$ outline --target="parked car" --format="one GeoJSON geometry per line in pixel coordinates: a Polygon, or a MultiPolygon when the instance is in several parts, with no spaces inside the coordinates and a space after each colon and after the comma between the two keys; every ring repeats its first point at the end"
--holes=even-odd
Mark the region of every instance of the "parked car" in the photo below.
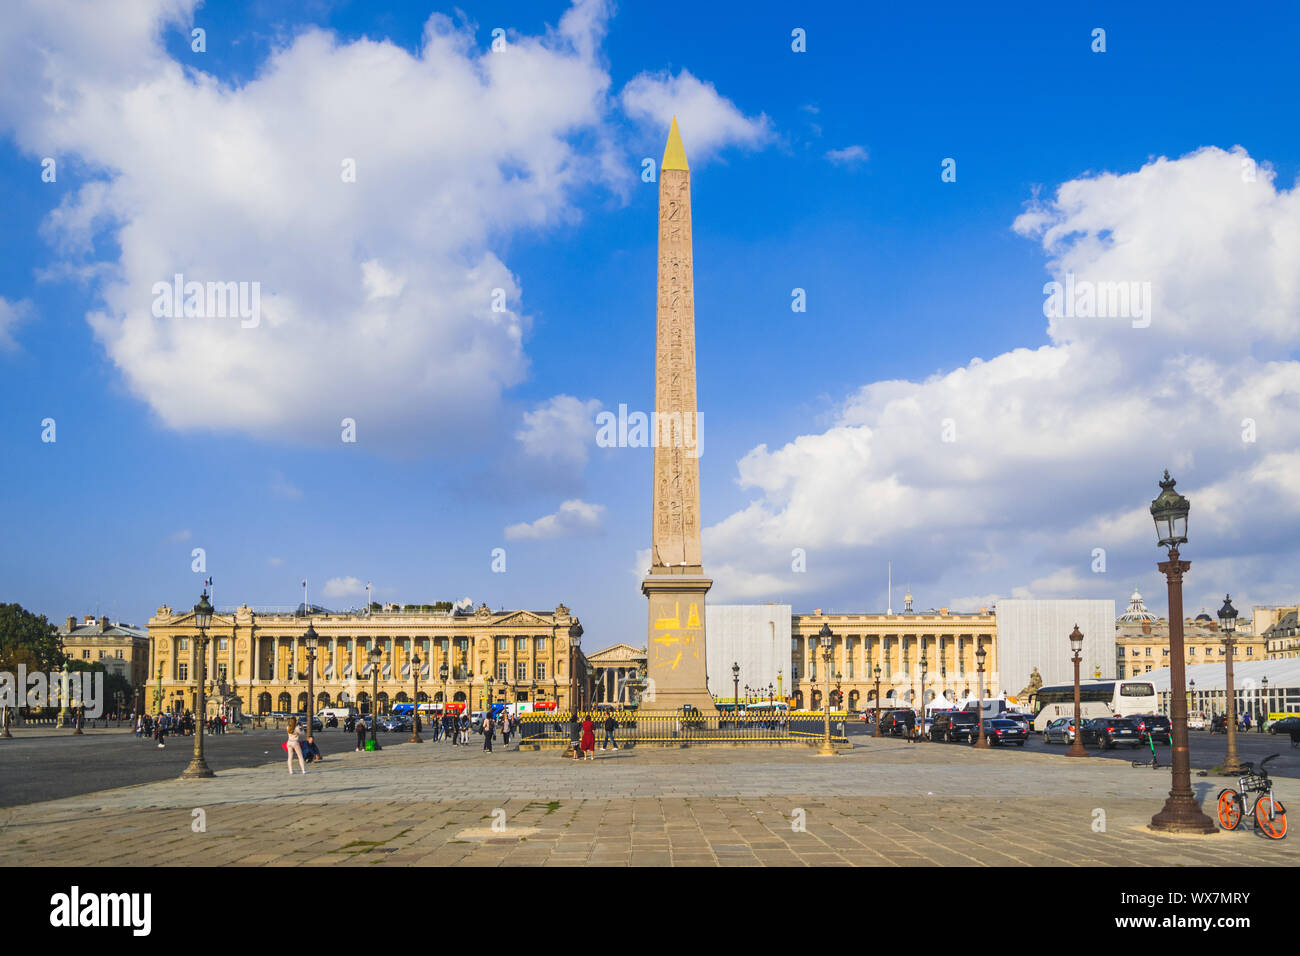
{"type": "Polygon", "coordinates": [[[938,713],[931,728],[931,740],[949,743],[966,740],[975,730],[976,726],[974,713],[962,711],[947,711],[938,713]]]}
{"type": "Polygon", "coordinates": [[[1294,742],[1296,735],[1300,734],[1300,716],[1289,716],[1273,721],[1268,728],[1269,732],[1273,734],[1286,734],[1291,736],[1294,742]]]}
{"type": "Polygon", "coordinates": [[[1145,715],[1131,718],[1136,724],[1141,739],[1144,743],[1148,738],[1170,745],[1172,744],[1172,726],[1169,718],[1163,715],[1145,715]]]}
{"type": "MultiPolygon", "coordinates": [[[[984,720],[984,735],[989,744],[993,746],[1009,743],[1014,743],[1018,746],[1023,747],[1028,736],[1028,732],[1019,722],[1002,717],[984,720]]],[[[971,736],[972,745],[978,738],[978,734],[971,736]]]]}
{"type": "Polygon", "coordinates": [[[1100,749],[1113,749],[1120,744],[1125,744],[1135,749],[1144,742],[1137,728],[1136,722],[1129,718],[1099,717],[1084,722],[1081,729],[1081,739],[1085,745],[1092,743],[1098,745],[1100,749]]]}
{"type": "Polygon", "coordinates": [[[892,710],[882,716],[880,725],[881,733],[893,736],[909,736],[915,728],[915,713],[909,710],[892,710]]]}
{"type": "Polygon", "coordinates": [[[1032,718],[1028,715],[1012,711],[1006,711],[998,716],[1002,719],[1007,719],[1012,720],[1020,724],[1025,731],[1027,736],[1032,732],[1032,718]]]}
{"type": "Polygon", "coordinates": [[[1075,737],[1074,717],[1069,716],[1056,718],[1048,723],[1042,734],[1044,743],[1050,744],[1059,742],[1068,745],[1073,744],[1075,737]]]}
{"type": "MultiPolygon", "coordinates": [[[[323,723],[319,717],[313,714],[312,719],[312,732],[323,730],[323,723]]],[[[307,718],[306,714],[292,715],[300,727],[305,727],[307,723],[307,718]]]]}
{"type": "Polygon", "coordinates": [[[1187,724],[1189,730],[1206,730],[1206,721],[1204,715],[1198,712],[1188,713],[1187,724]]]}

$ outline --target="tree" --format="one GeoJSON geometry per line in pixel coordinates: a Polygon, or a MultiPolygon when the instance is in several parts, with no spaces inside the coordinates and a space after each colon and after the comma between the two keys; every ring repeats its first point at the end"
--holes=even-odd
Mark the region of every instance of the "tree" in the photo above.
{"type": "Polygon", "coordinates": [[[64,656],[56,627],[42,615],[33,614],[16,603],[0,604],[0,668],[12,672],[24,664],[29,671],[48,671],[61,667],[64,656]]]}

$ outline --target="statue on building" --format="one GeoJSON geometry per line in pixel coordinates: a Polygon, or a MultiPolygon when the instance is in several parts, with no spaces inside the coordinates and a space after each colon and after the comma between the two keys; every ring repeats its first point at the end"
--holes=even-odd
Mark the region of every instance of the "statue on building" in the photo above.
{"type": "Polygon", "coordinates": [[[1022,700],[1027,700],[1034,695],[1043,685],[1043,680],[1037,668],[1033,667],[1028,684],[1020,693],[1019,696],[1022,700]]]}

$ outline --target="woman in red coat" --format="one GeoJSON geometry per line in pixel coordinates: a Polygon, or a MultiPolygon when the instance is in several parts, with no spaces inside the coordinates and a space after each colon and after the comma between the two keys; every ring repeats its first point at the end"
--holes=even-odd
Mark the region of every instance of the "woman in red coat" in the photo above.
{"type": "Polygon", "coordinates": [[[590,717],[585,717],[582,722],[581,747],[583,759],[594,759],[594,749],[595,745],[594,734],[594,728],[590,717]]]}

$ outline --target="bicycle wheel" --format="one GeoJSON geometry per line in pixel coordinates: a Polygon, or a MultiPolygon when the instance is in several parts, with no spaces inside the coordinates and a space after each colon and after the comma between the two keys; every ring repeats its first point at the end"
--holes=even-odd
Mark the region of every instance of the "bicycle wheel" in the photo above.
{"type": "Polygon", "coordinates": [[[1272,839],[1281,839],[1285,837],[1287,832],[1287,823],[1284,809],[1281,803],[1276,801],[1266,795],[1260,797],[1255,806],[1255,819],[1257,829],[1272,839]]]}
{"type": "Polygon", "coordinates": [[[1218,819],[1222,827],[1226,830],[1234,830],[1239,826],[1242,816],[1242,807],[1240,795],[1234,789],[1228,788],[1220,791],[1216,800],[1218,819]]]}

